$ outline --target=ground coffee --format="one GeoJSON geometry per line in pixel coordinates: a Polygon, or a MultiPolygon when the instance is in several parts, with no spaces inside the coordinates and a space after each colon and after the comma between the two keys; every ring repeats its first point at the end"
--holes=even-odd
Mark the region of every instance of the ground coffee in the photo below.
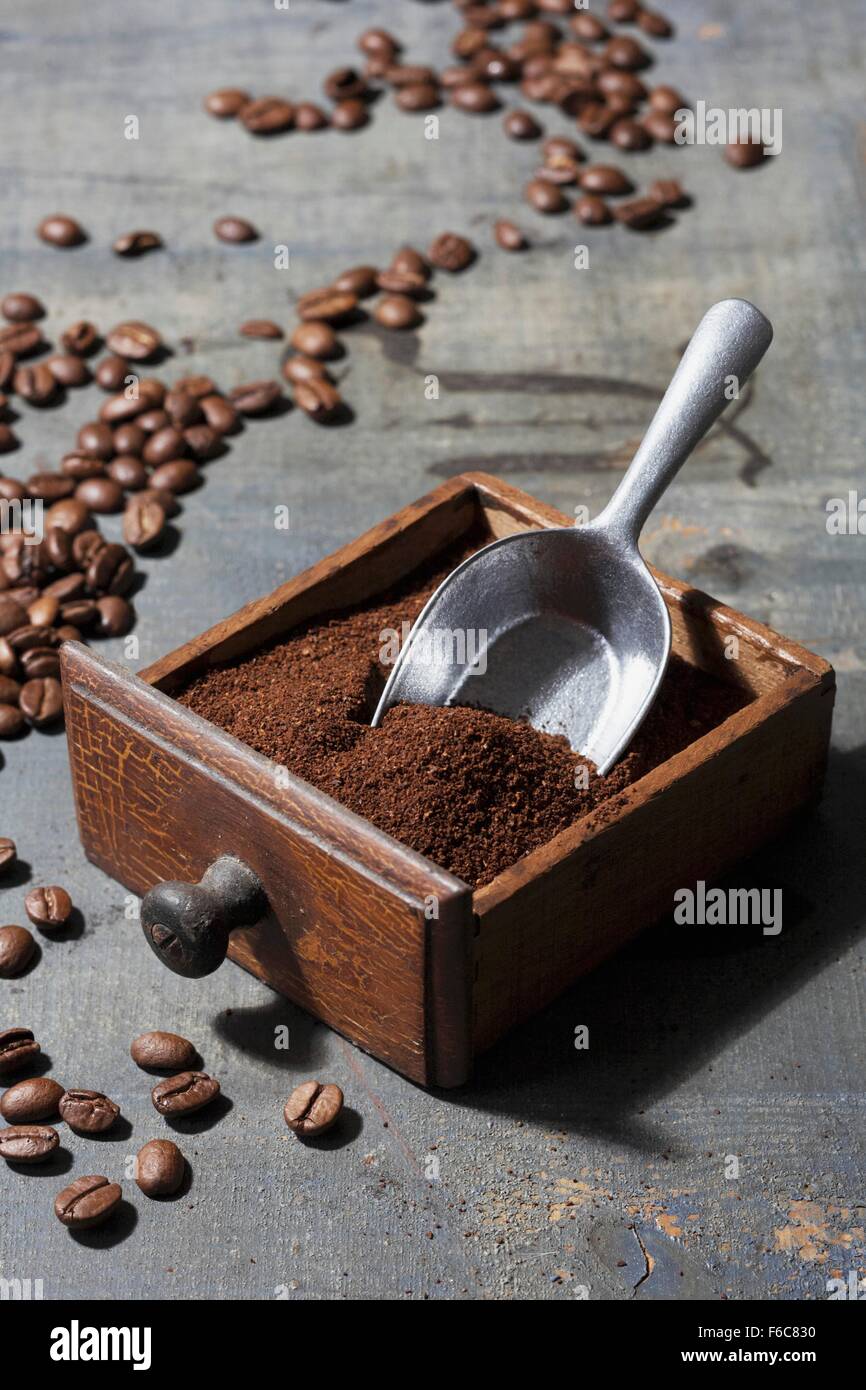
{"type": "Polygon", "coordinates": [[[743,693],[674,658],[654,707],[627,755],[602,779],[564,741],[484,710],[403,705],[391,709],[378,730],[368,725],[388,670],[378,661],[385,642],[382,634],[413,620],[440,579],[487,538],[476,536],[369,604],[320,620],[233,664],[209,670],[178,696],[180,702],[325,792],[474,887],[482,885],[727,718],[746,702],[743,693]],[[588,787],[576,775],[582,765],[588,769],[588,787]]]}

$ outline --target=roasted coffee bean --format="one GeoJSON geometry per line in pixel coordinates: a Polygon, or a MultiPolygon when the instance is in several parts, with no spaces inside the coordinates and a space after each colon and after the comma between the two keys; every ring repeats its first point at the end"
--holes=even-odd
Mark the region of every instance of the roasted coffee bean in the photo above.
{"type": "Polygon", "coordinates": [[[21,1124],[0,1130],[0,1156],[11,1163],[30,1164],[39,1163],[48,1159],[59,1145],[59,1135],[55,1129],[47,1125],[27,1125],[21,1124]]]}
{"type": "Polygon", "coordinates": [[[192,490],[201,483],[201,474],[193,459],[180,458],[166,462],[154,469],[150,479],[151,488],[159,491],[167,490],[174,494],[181,495],[192,490]]]}
{"type": "Polygon", "coordinates": [[[232,434],[239,426],[239,420],[238,413],[233,405],[221,395],[213,394],[200,398],[200,406],[207,424],[220,435],[232,434]]]}
{"type": "Polygon", "coordinates": [[[76,485],[74,479],[59,473],[43,473],[31,475],[27,480],[27,489],[30,496],[36,499],[40,499],[49,505],[70,496],[74,493],[76,485]]]}
{"type": "MultiPolygon", "coordinates": [[[[73,540],[73,554],[76,564],[84,571],[88,572],[95,558],[108,544],[103,536],[94,529],[82,529],[75,536],[73,540]]],[[[86,580],[97,577],[102,577],[102,571],[94,571],[93,575],[85,574],[86,580]]]]}
{"type": "MultiPolygon", "coordinates": [[[[20,712],[17,707],[3,704],[0,708],[0,737],[12,737],[21,732],[22,724],[20,712]]],[[[16,677],[21,673],[17,656],[10,646],[6,638],[0,638],[0,674],[10,677],[16,677]]]]}
{"type": "Polygon", "coordinates": [[[667,85],[660,85],[651,89],[649,93],[649,104],[651,109],[673,116],[677,111],[688,109],[688,103],[679,90],[667,85]]]}
{"type": "Polygon", "coordinates": [[[0,348],[0,391],[6,391],[11,385],[12,380],[16,364],[16,358],[14,353],[5,345],[0,348]]]}
{"type": "Polygon", "coordinates": [[[646,66],[651,60],[649,53],[637,40],[626,36],[617,36],[610,39],[606,45],[602,55],[605,63],[615,68],[632,71],[646,66]]]}
{"type": "MultiPolygon", "coordinates": [[[[125,547],[115,543],[104,544],[96,548],[86,570],[87,585],[91,593],[121,595],[127,592],[134,578],[134,568],[131,557],[125,547]]],[[[177,460],[177,467],[185,461],[177,460]]],[[[162,468],[175,466],[169,463],[162,468]]],[[[153,486],[155,473],[150,480],[153,486]]]]}
{"type": "Polygon", "coordinates": [[[278,97],[267,96],[244,104],[238,112],[239,118],[246,129],[251,133],[257,135],[271,135],[290,129],[294,119],[294,108],[290,103],[278,97]]]}
{"type": "Polygon", "coordinates": [[[0,454],[2,454],[14,451],[18,446],[19,442],[13,430],[6,424],[0,422],[0,454]]]}
{"type": "Polygon", "coordinates": [[[619,70],[615,68],[605,68],[597,74],[596,83],[607,99],[614,95],[625,97],[636,103],[643,101],[647,96],[647,89],[643,81],[632,72],[619,70]]]}
{"type": "MultiPolygon", "coordinates": [[[[31,933],[25,928],[16,924],[0,926],[0,977],[9,978],[20,974],[29,964],[35,949],[35,942],[31,933]]],[[[7,1119],[12,1118],[3,1107],[3,1101],[0,1101],[0,1111],[7,1119]]]]}
{"type": "Polygon", "coordinates": [[[476,257],[475,247],[466,238],[451,232],[445,232],[436,237],[428,249],[427,258],[435,267],[451,272],[459,272],[468,267],[476,257]]]}
{"type": "Polygon", "coordinates": [[[284,1107],[284,1116],[287,1126],[301,1137],[313,1137],[323,1134],[334,1125],[343,1108],[344,1098],[341,1089],[333,1083],[323,1084],[318,1081],[308,1081],[295,1088],[284,1107]]]}
{"type": "MultiPolygon", "coordinates": [[[[39,549],[40,563],[46,563],[50,569],[59,570],[63,572],[71,571],[74,567],[73,548],[71,539],[65,530],[53,525],[48,525],[45,530],[44,538],[39,549]]],[[[46,597],[53,596],[47,593],[46,597]]]]}
{"type": "Polygon", "coordinates": [[[327,360],[339,355],[340,345],[336,334],[331,326],[322,322],[303,322],[295,329],[290,341],[292,346],[305,356],[327,360]]]}
{"type": "MultiPolygon", "coordinates": [[[[41,678],[52,678],[59,681],[60,675],[60,665],[59,656],[55,648],[47,647],[43,647],[25,651],[20,657],[20,662],[25,682],[41,678]]],[[[56,630],[53,635],[57,638],[56,630]]]]}
{"type": "MultiPolygon", "coordinates": [[[[0,837],[0,875],[7,873],[14,867],[17,861],[17,848],[14,840],[8,837],[0,837]]],[[[8,677],[0,677],[0,680],[9,681],[8,677]]],[[[17,700],[17,689],[14,696],[17,700]]]]}
{"type": "Polygon", "coordinates": [[[114,354],[101,360],[97,365],[95,371],[95,379],[101,388],[110,392],[117,392],[125,384],[125,379],[131,372],[130,363],[124,358],[114,354]]]}
{"type": "Polygon", "coordinates": [[[12,648],[19,654],[36,647],[50,645],[51,634],[50,629],[29,623],[10,634],[7,639],[12,648]]]}
{"type": "Polygon", "coordinates": [[[323,362],[300,354],[296,354],[285,361],[282,368],[283,376],[290,382],[295,384],[309,381],[314,379],[330,381],[329,374],[323,362]]]}
{"type": "Polygon", "coordinates": [[[283,397],[282,390],[278,382],[271,380],[262,380],[243,384],[233,388],[230,394],[232,402],[242,416],[259,416],[272,410],[283,397]]]}
{"type": "Polygon", "coordinates": [[[83,386],[89,383],[91,379],[91,373],[85,362],[79,356],[67,353],[51,356],[45,364],[57,383],[64,387],[74,388],[83,386]]]}
{"type": "Polygon", "coordinates": [[[740,169],[753,168],[764,163],[765,155],[765,147],[761,141],[738,140],[725,145],[724,156],[726,160],[732,167],[740,169]]]}
{"type": "Polygon", "coordinates": [[[183,432],[186,449],[197,461],[202,462],[209,460],[217,456],[222,449],[220,432],[203,423],[187,427],[183,432]]]}
{"type": "Polygon", "coordinates": [[[391,269],[403,273],[418,275],[428,279],[431,274],[431,267],[428,261],[421,253],[411,246],[403,246],[395,254],[391,262],[391,269]]]}
{"type": "Polygon", "coordinates": [[[0,350],[13,354],[13,358],[20,358],[29,356],[43,347],[44,343],[40,329],[33,323],[14,323],[0,329],[0,350]]]}
{"type": "Polygon", "coordinates": [[[616,166],[600,165],[590,165],[582,171],[579,182],[582,190],[589,193],[596,193],[608,196],[624,195],[632,191],[633,186],[627,177],[616,166]]]}
{"type": "Polygon", "coordinates": [[[436,83],[437,77],[435,70],[429,66],[410,64],[395,64],[389,66],[385,74],[385,78],[391,85],[396,87],[421,83],[436,83]]]}
{"type": "Polygon", "coordinates": [[[601,197],[593,193],[584,193],[575,203],[574,211],[579,220],[586,225],[606,225],[612,221],[612,215],[608,206],[601,197]]]}
{"type": "Polygon", "coordinates": [[[394,294],[383,296],[374,307],[373,316],[380,325],[391,330],[403,330],[415,327],[422,322],[422,315],[415,302],[405,295],[394,294]]]}
{"type": "Polygon", "coordinates": [[[148,470],[140,458],[134,455],[123,454],[117,457],[109,464],[107,470],[108,476],[124,490],[135,492],[146,487],[149,482],[148,470]]]}
{"type": "Polygon", "coordinates": [[[162,409],[149,409],[135,417],[135,423],[148,435],[154,434],[160,430],[170,425],[171,421],[167,412],[162,409]]]}
{"type": "Polygon", "coordinates": [[[151,1094],[153,1103],[159,1113],[171,1116],[182,1116],[198,1110],[213,1101],[220,1092],[219,1082],[203,1073],[191,1069],[159,1082],[153,1089],[151,1094]]]}
{"type": "Polygon", "coordinates": [[[115,254],[125,257],[138,257],[150,251],[161,248],[163,244],[162,240],[158,233],[147,230],[136,230],[122,235],[115,240],[112,248],[115,254]]]}
{"type": "Polygon", "coordinates": [[[157,1139],[149,1142],[140,1149],[136,1157],[135,1180],[141,1191],[150,1198],[171,1195],[179,1189],[185,1176],[186,1162],[178,1146],[171,1141],[163,1139],[157,1139]]]}
{"type": "Polygon", "coordinates": [[[343,321],[357,309],[357,299],[354,294],[329,287],[322,287],[308,292],[299,298],[295,306],[299,317],[304,321],[320,321],[333,324],[343,321]]]}
{"type": "Polygon", "coordinates": [[[639,0],[608,0],[607,9],[608,18],[615,23],[627,23],[636,21],[641,7],[639,0]]]}
{"type": "Polygon", "coordinates": [[[76,1133],[87,1134],[104,1132],[114,1125],[120,1113],[119,1106],[103,1094],[95,1090],[79,1089],[67,1089],[59,1101],[58,1107],[61,1117],[76,1133]]]}
{"type": "Polygon", "coordinates": [[[113,477],[93,477],[79,482],[74,495],[94,513],[101,514],[112,514],[122,510],[124,498],[123,488],[113,477]]]}
{"type": "Polygon", "coordinates": [[[504,82],[515,81],[521,74],[522,65],[509,55],[493,47],[489,47],[481,51],[472,62],[472,72],[477,79],[483,82],[504,82]]]}
{"type": "Polygon", "coordinates": [[[377,287],[389,293],[409,295],[411,297],[423,297],[427,290],[427,281],[425,277],[406,271],[400,271],[389,268],[379,273],[377,277],[377,287]]]}
{"type": "Polygon", "coordinates": [[[195,1069],[200,1061],[197,1051],[193,1044],[178,1034],[156,1030],[139,1035],[131,1044],[130,1054],[134,1062],[142,1069],[160,1071],[190,1071],[195,1069]]]}
{"type": "MultiPolygon", "coordinates": [[[[4,674],[0,674],[0,704],[7,705],[17,705],[20,692],[20,686],[19,682],[4,674]]],[[[4,846],[13,845],[12,840],[0,839],[0,875],[4,871],[6,864],[4,857],[4,846]]]]}
{"type": "Polygon", "coordinates": [[[27,624],[27,612],[20,604],[6,594],[0,594],[0,637],[4,637],[27,624]]]}
{"type": "Polygon", "coordinates": [[[30,921],[45,930],[54,930],[64,927],[72,912],[72,902],[66,890],[58,886],[33,888],[25,897],[25,910],[30,921]]]}
{"type": "Polygon", "coordinates": [[[506,219],[498,219],[494,225],[494,233],[497,244],[503,249],[511,252],[525,249],[528,244],[526,236],[516,224],[506,219]]]}
{"type": "Polygon", "coordinates": [[[164,463],[181,457],[187,453],[187,447],[182,432],[173,425],[169,425],[151,434],[144,447],[143,454],[144,461],[153,467],[157,467],[164,463]]]}
{"type": "Polygon", "coordinates": [[[29,606],[27,613],[30,624],[39,627],[50,627],[56,620],[59,609],[58,600],[54,597],[43,593],[37,601],[29,606]]]}
{"type": "Polygon", "coordinates": [[[123,536],[125,542],[139,552],[145,552],[158,546],[162,539],[165,531],[166,518],[163,508],[154,500],[142,501],[134,496],[126,506],[123,519],[123,536]]]}
{"type": "Polygon", "coordinates": [[[341,131],[353,131],[361,128],[366,125],[369,119],[368,109],[364,101],[359,98],[350,98],[339,102],[334,108],[331,118],[331,122],[334,128],[341,131]]]}
{"type": "Polygon", "coordinates": [[[113,442],[116,455],[126,455],[141,456],[147,440],[147,433],[135,420],[118,425],[113,434],[113,442]]]}
{"type": "Polygon", "coordinates": [[[441,96],[438,86],[430,84],[415,84],[397,88],[395,95],[395,102],[399,109],[409,113],[431,111],[441,105],[441,96]]]}
{"type": "Polygon", "coordinates": [[[325,95],[332,101],[336,102],[346,98],[361,97],[367,92],[367,84],[364,78],[352,67],[343,67],[335,70],[326,76],[322,84],[325,95]]]}
{"type": "Polygon", "coordinates": [[[357,41],[359,49],[369,57],[390,60],[396,55],[400,47],[399,41],[388,31],[382,28],[373,27],[366,30],[362,33],[357,41]]]}
{"type": "Polygon", "coordinates": [[[84,597],[80,597],[62,605],[60,614],[63,626],[74,625],[77,630],[85,629],[93,625],[99,617],[99,611],[95,601],[84,597]]]}
{"type": "Polygon", "coordinates": [[[104,1175],[90,1175],[77,1178],[58,1194],[54,1202],[54,1212],[63,1225],[72,1230],[84,1230],[103,1224],[114,1212],[122,1199],[122,1190],[119,1184],[110,1182],[104,1175]]]}
{"type": "Polygon", "coordinates": [[[566,137],[557,136],[546,139],[542,148],[546,163],[553,163],[562,159],[567,159],[574,162],[582,162],[585,158],[584,152],[576,142],[566,137]]]}
{"type": "Polygon", "coordinates": [[[19,1026],[0,1031],[0,1076],[4,1076],[29,1066],[41,1050],[31,1030],[19,1026]]]}
{"type": "Polygon", "coordinates": [[[365,265],[360,265],[344,271],[334,282],[333,290],[353,295],[356,300],[368,297],[376,292],[376,279],[378,272],[376,267],[365,265]]]}
{"type": "MultiPolygon", "coordinates": [[[[81,597],[85,589],[85,582],[83,574],[76,572],[64,575],[47,586],[43,591],[44,595],[56,597],[61,605],[61,618],[63,615],[63,606],[68,603],[81,597]]],[[[72,544],[67,534],[62,532],[57,533],[64,535],[72,551],[72,544]]]]}
{"type": "Polygon", "coordinates": [[[551,157],[536,173],[535,178],[546,180],[560,186],[569,186],[577,183],[582,168],[578,162],[563,156],[551,157]]]}
{"type": "Polygon", "coordinates": [[[631,151],[641,151],[649,148],[652,142],[653,137],[646,120],[643,124],[629,118],[623,118],[616,121],[609,131],[610,142],[619,148],[631,151]]]}
{"type": "Polygon", "coordinates": [[[669,208],[681,207],[687,205],[689,200],[678,180],[672,179],[660,179],[653,182],[647,191],[648,196],[658,202],[662,207],[669,208]]]}
{"type": "Polygon", "coordinates": [[[657,225],[662,219],[664,215],[664,209],[652,198],[643,196],[619,205],[614,209],[614,214],[617,219],[633,230],[643,230],[657,225]]]}
{"type": "Polygon", "coordinates": [[[61,336],[61,344],[67,352],[85,356],[90,353],[98,342],[98,331],[93,323],[87,321],[79,321],[71,325],[61,336]]]}
{"type": "Polygon", "coordinates": [[[294,116],[295,129],[302,133],[309,133],[326,128],[330,124],[327,114],[316,104],[305,100],[296,106],[294,116]]]}
{"type": "Polygon", "coordinates": [[[113,433],[109,425],[103,421],[91,421],[82,426],[79,430],[77,436],[77,446],[82,453],[94,457],[103,461],[107,461],[113,457],[115,450],[113,433]]]}
{"type": "Polygon", "coordinates": [[[43,219],[37,227],[37,235],[47,243],[65,249],[77,246],[83,243],[86,238],[83,228],[76,220],[63,214],[54,214],[43,219]]]}
{"type": "Polygon", "coordinates": [[[31,322],[43,317],[45,313],[44,307],[39,299],[30,294],[22,292],[16,292],[5,295],[0,304],[0,310],[5,318],[11,322],[31,322]]]}
{"type": "Polygon", "coordinates": [[[608,32],[604,23],[596,16],[588,12],[583,12],[570,18],[570,28],[577,38],[589,42],[596,42],[606,37],[608,32]]]}
{"type": "Polygon", "coordinates": [[[240,335],[255,339],[276,340],[283,337],[283,330],[278,324],[271,320],[261,319],[250,319],[241,324],[239,330],[240,335]]]}
{"type": "Polygon", "coordinates": [[[535,210],[545,214],[554,214],[563,212],[568,206],[568,202],[564,194],[557,185],[546,179],[535,178],[526,185],[524,192],[525,199],[535,210]]]}
{"type": "Polygon", "coordinates": [[[666,38],[672,36],[673,28],[669,21],[661,14],[647,9],[641,5],[638,12],[637,19],[639,27],[646,33],[655,38],[666,38]]]}
{"type": "Polygon", "coordinates": [[[243,108],[251,102],[250,94],[238,88],[222,88],[212,92],[205,98],[204,105],[206,112],[220,119],[235,118],[243,108]]]}
{"type": "Polygon", "coordinates": [[[252,223],[243,218],[235,216],[225,216],[218,219],[213,226],[214,233],[221,241],[229,243],[247,243],[258,239],[259,233],[252,223]]]}
{"type": "Polygon", "coordinates": [[[129,321],[116,325],[107,336],[107,345],[113,354],[136,362],[148,360],[158,353],[162,345],[162,339],[158,331],[149,325],[140,321],[129,321]]]}
{"type": "Polygon", "coordinates": [[[304,382],[297,383],[294,394],[295,403],[312,419],[318,422],[324,422],[334,418],[342,405],[342,399],[336,388],[328,381],[323,378],[313,378],[304,382]]]}
{"type": "Polygon", "coordinates": [[[131,605],[123,598],[118,595],[105,595],[96,601],[99,618],[99,632],[105,637],[118,637],[126,635],[133,625],[134,615],[131,605]]]}
{"type": "Polygon", "coordinates": [[[55,503],[50,507],[45,518],[46,525],[65,531],[69,535],[75,536],[87,527],[91,519],[89,509],[75,497],[69,497],[55,503]]]}
{"type": "Polygon", "coordinates": [[[643,117],[642,122],[643,127],[652,139],[661,143],[676,144],[676,134],[679,127],[677,122],[672,116],[660,111],[650,111],[643,117]]]}
{"type": "MultiPolygon", "coordinates": [[[[53,1117],[58,1113],[59,1102],[64,1094],[64,1087],[49,1077],[35,1077],[20,1081],[8,1088],[0,1100],[0,1114],[10,1124],[34,1124],[53,1117]]],[[[34,944],[31,936],[31,951],[34,944]]]]}
{"type": "Polygon", "coordinates": [[[487,114],[500,108],[500,101],[495,91],[483,81],[469,81],[453,88],[450,93],[450,99],[451,103],[466,113],[473,114],[487,114]]]}

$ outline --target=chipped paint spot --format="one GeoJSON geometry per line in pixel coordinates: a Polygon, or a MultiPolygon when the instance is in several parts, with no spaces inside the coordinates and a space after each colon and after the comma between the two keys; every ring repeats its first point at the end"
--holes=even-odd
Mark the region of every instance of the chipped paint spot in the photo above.
{"type": "Polygon", "coordinates": [[[656,1224],[665,1234],[672,1238],[676,1239],[681,1238],[683,1233],[680,1223],[680,1217],[674,1213],[662,1212],[656,1218],[656,1224]]]}
{"type": "Polygon", "coordinates": [[[790,1204],[788,1211],[789,1226],[773,1228],[777,1252],[792,1253],[800,1260],[807,1263],[825,1263],[830,1257],[831,1247],[841,1247],[846,1250],[864,1239],[864,1229],[857,1225],[846,1231],[841,1231],[830,1224],[836,1221],[847,1221],[852,1215],[850,1208],[830,1206],[825,1210],[818,1202],[809,1200],[796,1200],[790,1204]]]}

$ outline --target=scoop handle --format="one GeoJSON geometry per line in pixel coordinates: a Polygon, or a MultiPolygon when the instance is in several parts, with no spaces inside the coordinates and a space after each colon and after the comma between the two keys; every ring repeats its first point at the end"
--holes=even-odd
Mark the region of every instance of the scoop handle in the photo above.
{"type": "Polygon", "coordinates": [[[773,329],[766,317],[752,304],[739,298],[717,302],[703,317],[685,351],[668,388],[627,471],[606,508],[594,524],[622,536],[623,540],[635,547],[646,519],[691,452],[750,376],[772,341],[773,329]]]}

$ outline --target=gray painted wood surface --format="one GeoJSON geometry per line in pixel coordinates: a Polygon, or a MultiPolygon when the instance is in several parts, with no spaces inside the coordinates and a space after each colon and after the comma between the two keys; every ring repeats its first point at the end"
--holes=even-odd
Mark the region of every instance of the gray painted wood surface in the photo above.
{"type": "MultiPolygon", "coordinates": [[[[84,861],[77,842],[63,736],[36,736],[2,750],[2,833],[14,835],[34,881],[66,883],[83,913],[84,929],[43,945],[40,963],[22,980],[3,983],[3,1022],[34,1026],[60,1080],[107,1091],[130,1123],[101,1142],[65,1136],[70,1176],[99,1170],[117,1178],[142,1142],[165,1132],[127,1048],[141,1028],[175,1028],[196,1040],[230,1104],[182,1128],[193,1185],[173,1203],[149,1203],[127,1179],[127,1215],[103,1232],[72,1240],[50,1213],[65,1167],[0,1174],[0,1277],[43,1279],[45,1297],[538,1298],[823,1297],[830,1271],[866,1270],[863,1168],[865,540],[826,533],[825,500],[863,486],[863,143],[858,5],[667,0],[680,37],[659,50],[658,76],[713,104],[784,108],[784,154],[773,166],[745,176],[725,170],[715,149],[665,150],[629,160],[642,174],[678,173],[697,200],[665,233],[643,237],[537,216],[519,200],[537,150],[505,142],[497,123],[443,111],[438,142],[384,100],[364,133],[257,141],[200,113],[201,96],[217,84],[312,98],[325,72],[352,59],[354,37],[371,20],[393,24],[414,60],[444,60],[455,23],[450,5],[293,0],[288,14],[264,0],[135,5],[3,1],[1,5],[2,289],[34,289],[51,305],[50,331],[86,315],[105,328],[126,315],[155,321],[177,351],[165,374],[207,369],[225,386],[275,372],[279,351],[236,336],[242,319],[264,315],[291,322],[290,299],[354,262],[381,262],[404,240],[424,246],[442,228],[470,232],[483,254],[464,278],[441,277],[421,332],[389,342],[369,327],[353,332],[340,373],[356,418],[346,429],[319,430],[295,413],[247,429],[184,508],[176,554],[149,562],[138,604],[141,665],[293,574],[460,467],[486,467],[567,510],[607,499],[700,313],[719,296],[752,297],[776,323],[776,342],[749,395],[683,471],[644,540],[649,558],[810,645],[837,664],[840,690],[827,794],[821,810],[791,839],[743,869],[737,883],[784,888],[785,928],[778,938],[661,926],[496,1050],[461,1095],[428,1095],[392,1074],[231,966],[195,984],[171,977],[144,949],[120,888],[84,861]],[[317,1148],[304,1148],[282,1127],[281,1106],[292,1085],[313,1074],[339,1082],[348,1096],[349,1122],[317,1148]],[[92,240],[67,255],[47,249],[32,234],[39,217],[58,208],[82,218],[92,240]],[[167,250],[123,264],[106,251],[120,231],[155,226],[167,250]],[[538,244],[519,260],[492,247],[490,221],[514,214],[538,244]],[[215,216],[249,215],[263,232],[257,245],[225,248],[210,232],[215,216]],[[274,244],[291,247],[290,271],[273,269],[274,244]],[[277,503],[292,508],[288,535],[272,526],[277,503]],[[572,269],[576,243],[590,246],[590,269],[572,269]],[[289,1025],[289,1052],[274,1051],[274,1028],[289,1025]],[[590,1051],[574,1051],[573,1031],[589,1025],[590,1051]],[[123,138],[126,115],[140,117],[140,141],[123,138]],[[440,399],[425,400],[426,374],[439,375],[440,399]]],[[[19,477],[58,459],[98,399],[93,388],[56,411],[21,410],[22,451],[4,462],[19,477]]],[[[21,921],[23,883],[0,891],[0,918],[21,921]]]]}

